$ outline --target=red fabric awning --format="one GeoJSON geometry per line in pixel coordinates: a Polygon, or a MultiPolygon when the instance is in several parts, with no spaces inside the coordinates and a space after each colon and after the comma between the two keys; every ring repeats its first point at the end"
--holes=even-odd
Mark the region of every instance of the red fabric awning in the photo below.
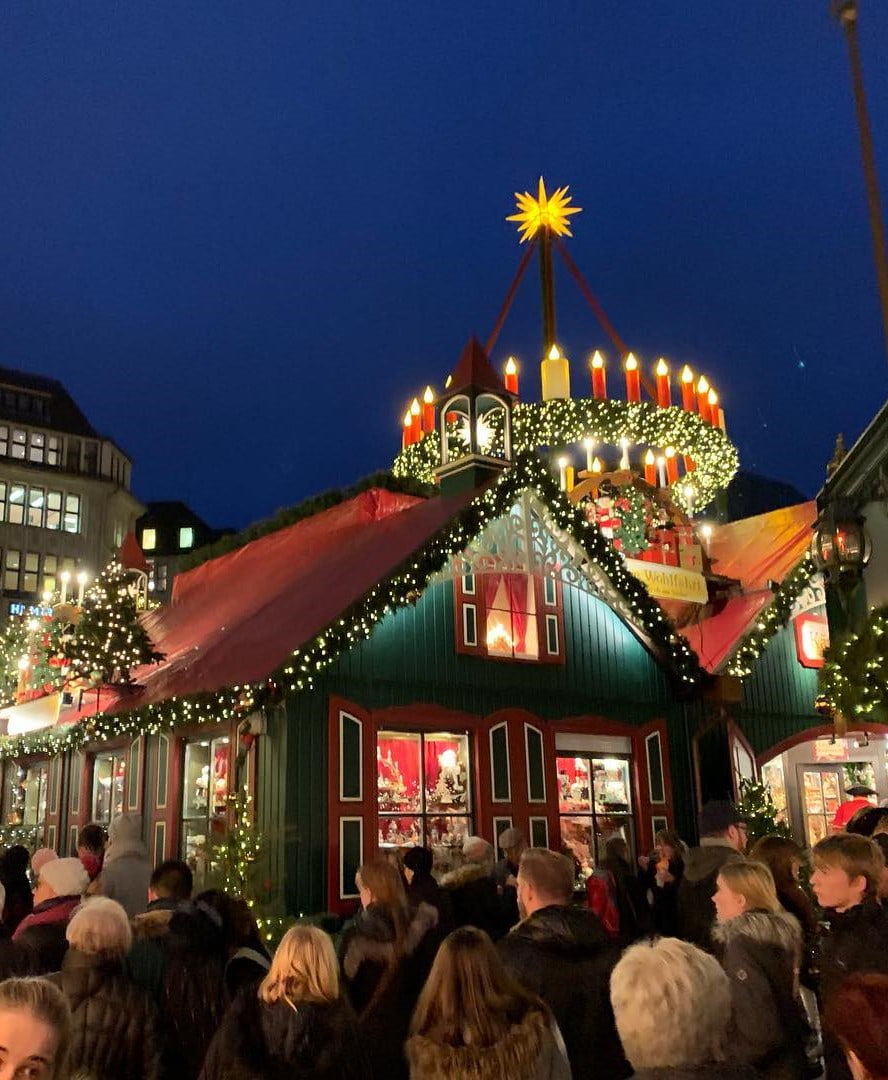
{"type": "Polygon", "coordinates": [[[696,653],[704,670],[714,672],[729,658],[744,636],[751,630],[758,614],[774,599],[768,581],[782,582],[806,554],[810,544],[812,527],[817,517],[816,503],[811,501],[724,525],[714,526],[709,546],[714,572],[741,581],[742,593],[729,598],[725,606],[716,613],[695,623],[684,626],[679,631],[696,653]]]}
{"type": "Polygon", "coordinates": [[[176,577],[171,603],[148,614],[144,624],[165,661],[141,668],[133,675],[142,688],[139,704],[155,703],[176,696],[199,694],[263,679],[285,662],[292,652],[316,636],[422,546],[474,498],[474,492],[428,500],[372,488],[343,503],[252,542],[176,577]]]}

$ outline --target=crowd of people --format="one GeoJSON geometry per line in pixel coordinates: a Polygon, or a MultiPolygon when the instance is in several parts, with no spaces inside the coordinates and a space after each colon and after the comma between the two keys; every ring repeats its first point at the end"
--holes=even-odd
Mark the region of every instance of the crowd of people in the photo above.
{"type": "Polygon", "coordinates": [[[193,896],[192,871],[177,859],[150,866],[136,815],[120,815],[110,826],[108,842],[98,825],[83,830],[76,856],[11,847],[0,858],[0,1080],[277,1080],[312,1077],[347,1080],[568,1080],[575,1078],[662,1080],[814,1080],[888,1080],[888,918],[881,904],[888,893],[888,811],[862,812],[812,850],[811,897],[799,879],[806,855],[790,838],[764,836],[747,852],[746,824],[730,802],[714,802],[700,813],[700,844],[690,851],[671,830],[658,834],[654,851],[632,864],[625,839],[613,836],[581,892],[571,857],[527,845],[516,828],[500,836],[504,859],[480,836],[466,839],[463,865],[436,880],[431,852],[421,847],[367,861],[357,873],[360,907],[336,940],[319,927],[300,923],[287,930],[272,958],[266,951],[246,902],[213,889],[193,896]]]}

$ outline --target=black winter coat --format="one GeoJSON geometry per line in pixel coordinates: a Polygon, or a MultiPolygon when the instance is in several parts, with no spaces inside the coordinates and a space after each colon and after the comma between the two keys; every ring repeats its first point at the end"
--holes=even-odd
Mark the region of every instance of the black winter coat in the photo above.
{"type": "Polygon", "coordinates": [[[413,908],[417,909],[421,903],[426,903],[435,908],[438,913],[437,935],[441,940],[449,934],[454,927],[453,911],[450,892],[442,888],[431,874],[421,874],[415,873],[412,880],[407,887],[408,900],[413,908]]]}
{"type": "Polygon", "coordinates": [[[690,850],[685,860],[683,876],[678,888],[678,937],[713,953],[712,931],[715,919],[715,910],[712,899],[716,890],[717,878],[723,864],[743,858],[734,848],[722,843],[707,843],[690,850]]]}
{"type": "Polygon", "coordinates": [[[505,909],[496,883],[486,868],[481,864],[469,862],[445,875],[441,883],[442,889],[449,894],[452,905],[454,924],[458,928],[469,924],[485,931],[495,942],[508,930],[508,914],[505,909]]]}
{"type": "Polygon", "coordinates": [[[353,925],[344,933],[340,948],[341,965],[348,997],[357,1015],[361,1040],[367,1051],[374,1077],[384,1080],[396,1080],[407,1077],[407,1066],[403,1051],[416,1001],[430,969],[437,917],[435,909],[423,902],[413,913],[404,939],[397,943],[393,920],[388,910],[375,903],[358,912],[353,925]]]}
{"type": "Polygon", "coordinates": [[[255,988],[239,993],[227,1012],[211,1044],[199,1080],[302,1080],[309,1077],[318,1080],[370,1080],[371,1074],[365,1051],[359,1040],[356,1017],[344,1000],[328,1004],[305,1003],[294,1008],[282,1001],[270,1004],[259,1001],[255,988]]]}
{"type": "Polygon", "coordinates": [[[589,909],[554,905],[539,910],[521,922],[498,943],[498,950],[508,969],[525,987],[539,996],[550,1008],[563,1035],[574,1078],[601,1077],[610,1080],[622,1080],[632,1073],[624,1057],[616,1030],[609,995],[610,974],[620,954],[596,917],[589,909]]]}
{"type": "MultiPolygon", "coordinates": [[[[817,946],[816,958],[821,998],[825,1003],[840,985],[846,976],[852,973],[877,973],[888,974],[888,914],[875,899],[867,899],[862,903],[842,913],[831,910],[825,912],[824,930],[817,946]]],[[[851,1075],[843,1051],[826,1029],[824,1035],[824,1050],[827,1080],[850,1080],[851,1075]]]]}
{"type": "Polygon", "coordinates": [[[802,935],[797,919],[785,912],[751,911],[716,925],[713,936],[721,955],[721,962],[731,981],[732,1014],[726,1046],[728,1059],[736,1063],[754,1066],[767,1080],[803,1080],[807,1071],[806,1045],[810,1030],[798,994],[798,975],[802,954],[802,935]]]}
{"type": "Polygon", "coordinates": [[[642,1070],[633,1074],[631,1080],[755,1080],[760,1075],[751,1067],[725,1063],[712,1063],[695,1068],[673,1068],[642,1070]]]}
{"type": "Polygon", "coordinates": [[[652,917],[652,927],[656,934],[663,936],[678,936],[678,891],[684,871],[684,863],[681,857],[670,860],[668,870],[674,880],[660,885],[657,881],[657,853],[651,853],[647,867],[639,872],[639,880],[646,895],[650,893],[650,905],[652,917]]]}
{"type": "Polygon", "coordinates": [[[158,1080],[160,1073],[160,1053],[154,1007],[142,992],[127,979],[121,962],[84,954],[70,947],[65,956],[61,972],[51,977],[65,994],[72,1012],[72,1040],[68,1063],[70,1075],[95,1080],[158,1080]]]}

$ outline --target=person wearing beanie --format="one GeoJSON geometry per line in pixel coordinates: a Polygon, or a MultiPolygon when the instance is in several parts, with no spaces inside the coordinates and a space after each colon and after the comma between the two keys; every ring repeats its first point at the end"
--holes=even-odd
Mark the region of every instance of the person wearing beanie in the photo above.
{"type": "Polygon", "coordinates": [[[746,821],[730,800],[713,800],[704,805],[698,820],[699,846],[691,849],[686,859],[684,873],[678,892],[678,921],[679,937],[710,952],[714,951],[712,934],[715,918],[713,901],[720,869],[728,862],[741,859],[746,849],[746,821]]]}
{"type": "Polygon", "coordinates": [[[65,935],[68,921],[80,903],[89,883],[88,876],[78,858],[57,858],[43,864],[34,893],[34,909],[18,926],[12,939],[27,959],[26,967],[35,974],[44,974],[60,970],[67,946],[65,935]]]}
{"type": "Polygon", "coordinates": [[[153,870],[142,836],[142,819],[139,813],[124,813],[117,816],[112,820],[108,830],[109,838],[101,872],[89,888],[90,894],[102,895],[115,900],[125,909],[130,919],[145,912],[148,905],[148,892],[153,870]]]}

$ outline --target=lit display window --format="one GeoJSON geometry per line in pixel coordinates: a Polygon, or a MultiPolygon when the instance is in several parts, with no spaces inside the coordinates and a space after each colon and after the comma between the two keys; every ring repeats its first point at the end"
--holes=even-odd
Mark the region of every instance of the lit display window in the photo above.
{"type": "Polygon", "coordinates": [[[439,869],[446,865],[471,830],[471,800],[469,784],[469,759],[468,736],[464,734],[443,733],[425,734],[388,731],[379,731],[377,739],[377,804],[379,815],[378,844],[380,848],[427,846],[433,850],[439,869]]]}
{"type": "Polygon", "coordinates": [[[588,877],[604,856],[607,841],[615,837],[623,838],[634,853],[634,825],[629,758],[582,755],[570,756],[563,755],[556,758],[562,844],[571,852],[582,876],[588,877]]]}
{"type": "Polygon", "coordinates": [[[184,750],[182,802],[182,856],[191,868],[197,881],[204,882],[209,867],[213,845],[221,840],[226,830],[229,787],[229,737],[222,737],[211,740],[202,740],[186,743],[184,750]]]}
{"type": "Polygon", "coordinates": [[[126,769],[125,756],[121,753],[110,753],[96,756],[94,763],[92,806],[92,821],[102,824],[107,824],[116,816],[124,811],[124,800],[126,769]]]}
{"type": "Polygon", "coordinates": [[[48,782],[48,767],[45,763],[28,769],[23,782],[24,792],[24,804],[22,824],[26,826],[42,826],[46,818],[48,782]]]}

